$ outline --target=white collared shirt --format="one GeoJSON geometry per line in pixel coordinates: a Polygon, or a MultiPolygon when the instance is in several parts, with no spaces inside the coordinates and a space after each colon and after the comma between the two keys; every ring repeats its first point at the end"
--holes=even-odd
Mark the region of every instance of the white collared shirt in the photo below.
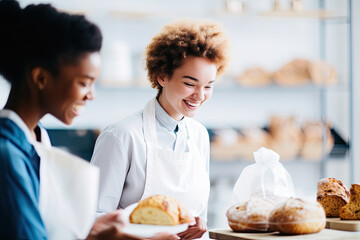
{"type": "MultiPolygon", "coordinates": [[[[143,130],[143,110],[129,116],[105,128],[97,139],[91,162],[100,168],[100,186],[98,212],[109,212],[119,208],[124,208],[140,200],[144,192],[146,175],[146,147],[143,130]]],[[[184,120],[176,121],[169,116],[156,101],[155,111],[156,123],[156,128],[159,144],[165,149],[175,151],[188,151],[187,142],[187,132],[184,120]],[[178,125],[178,132],[174,131],[178,125]]],[[[194,120],[188,122],[188,124],[192,124],[191,129],[197,130],[195,141],[200,152],[206,162],[207,173],[209,169],[209,137],[206,128],[202,125],[194,120]]],[[[206,218],[206,213],[200,217],[206,218]]]]}
{"type": "MultiPolygon", "coordinates": [[[[25,123],[20,117],[18,114],[11,110],[7,109],[3,109],[1,110],[0,111],[0,117],[3,118],[7,118],[13,121],[24,133],[29,143],[33,145],[36,140],[34,138],[30,130],[25,123]]],[[[47,146],[51,146],[51,142],[46,130],[44,128],[40,127],[41,133],[41,143],[42,143],[47,146]]]]}

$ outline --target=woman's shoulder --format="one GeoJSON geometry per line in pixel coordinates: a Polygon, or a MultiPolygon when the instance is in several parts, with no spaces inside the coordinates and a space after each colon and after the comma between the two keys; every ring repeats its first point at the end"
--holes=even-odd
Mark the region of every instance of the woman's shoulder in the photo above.
{"type": "Polygon", "coordinates": [[[142,132],[142,126],[143,120],[142,118],[143,114],[143,110],[136,112],[126,116],[107,126],[102,132],[103,133],[111,133],[117,135],[127,135],[142,132]]]}
{"type": "Polygon", "coordinates": [[[190,129],[189,130],[196,133],[196,135],[199,135],[208,138],[208,131],[204,125],[192,118],[188,118],[186,119],[190,129]]]}

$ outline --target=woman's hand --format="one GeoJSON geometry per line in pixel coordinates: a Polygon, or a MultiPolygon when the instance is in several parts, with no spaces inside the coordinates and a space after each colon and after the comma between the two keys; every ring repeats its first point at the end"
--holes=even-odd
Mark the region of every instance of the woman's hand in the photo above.
{"type": "Polygon", "coordinates": [[[188,229],[187,230],[183,232],[178,234],[178,235],[180,238],[181,239],[192,239],[201,238],[203,234],[207,231],[207,228],[204,220],[200,217],[195,217],[196,222],[194,225],[190,225],[188,229]]]}
{"type": "Polygon", "coordinates": [[[178,240],[181,238],[176,235],[171,234],[167,233],[158,233],[155,237],[149,238],[145,238],[148,240],[178,240]]]}
{"type": "Polygon", "coordinates": [[[97,233],[102,231],[110,227],[110,225],[116,225],[121,229],[124,227],[125,223],[125,222],[122,217],[122,210],[120,209],[115,211],[114,211],[100,216],[96,219],[91,229],[90,233],[97,233]]]}
{"type": "MultiPolygon", "coordinates": [[[[124,228],[125,222],[122,217],[122,210],[116,210],[116,211],[102,215],[96,219],[88,236],[86,239],[89,240],[125,240],[123,239],[130,240],[139,240],[143,238],[141,238],[124,233],[122,229],[124,228]]],[[[150,240],[178,240],[179,238],[178,236],[167,233],[160,233],[152,238],[147,238],[150,240]]]]}

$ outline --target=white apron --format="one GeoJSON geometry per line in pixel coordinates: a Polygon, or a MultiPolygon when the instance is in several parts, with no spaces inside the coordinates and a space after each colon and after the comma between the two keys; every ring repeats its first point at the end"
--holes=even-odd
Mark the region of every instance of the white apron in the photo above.
{"type": "Polygon", "coordinates": [[[41,159],[40,164],[40,180],[39,209],[47,231],[48,239],[51,240],[84,239],[88,234],[95,219],[95,215],[97,204],[99,181],[99,169],[82,159],[57,148],[46,146],[40,143],[35,143],[34,146],[41,159]]]}
{"type": "Polygon", "coordinates": [[[144,193],[141,199],[157,194],[167,195],[177,199],[187,207],[193,216],[197,216],[206,209],[210,190],[209,176],[206,170],[206,162],[200,154],[192,136],[193,133],[190,125],[185,118],[185,123],[188,134],[188,143],[189,152],[179,152],[162,149],[158,142],[156,129],[155,110],[155,98],[148,102],[143,113],[143,125],[147,152],[146,154],[147,158],[146,179],[144,193]]]}

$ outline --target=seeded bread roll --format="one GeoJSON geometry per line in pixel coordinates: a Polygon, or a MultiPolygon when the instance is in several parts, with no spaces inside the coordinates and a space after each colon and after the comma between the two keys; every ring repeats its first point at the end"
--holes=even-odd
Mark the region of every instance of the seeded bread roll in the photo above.
{"type": "Polygon", "coordinates": [[[287,234],[306,234],[320,232],[325,226],[326,222],[325,213],[321,205],[317,202],[309,202],[302,200],[298,198],[290,198],[286,201],[276,206],[274,210],[270,213],[269,222],[270,226],[275,229],[282,233],[287,234]]]}
{"type": "Polygon", "coordinates": [[[339,213],[340,219],[353,220],[360,220],[360,185],[358,184],[352,184],[352,186],[350,189],[350,200],[345,206],[340,209],[339,213]]]}
{"type": "Polygon", "coordinates": [[[238,203],[229,208],[226,214],[228,219],[228,223],[231,229],[237,232],[260,232],[269,231],[268,221],[269,215],[274,206],[271,202],[258,198],[252,198],[246,202],[238,203]]]}
{"type": "Polygon", "coordinates": [[[193,222],[194,220],[193,216],[191,215],[185,207],[174,198],[166,196],[160,195],[155,195],[139,201],[138,205],[131,214],[129,219],[130,223],[140,224],[159,225],[176,225],[180,224],[193,222]]]}
{"type": "Polygon", "coordinates": [[[342,182],[334,178],[324,178],[319,181],[317,185],[317,200],[323,207],[325,211],[326,217],[339,217],[339,210],[345,205],[349,202],[349,193],[346,189],[342,182]]]}

